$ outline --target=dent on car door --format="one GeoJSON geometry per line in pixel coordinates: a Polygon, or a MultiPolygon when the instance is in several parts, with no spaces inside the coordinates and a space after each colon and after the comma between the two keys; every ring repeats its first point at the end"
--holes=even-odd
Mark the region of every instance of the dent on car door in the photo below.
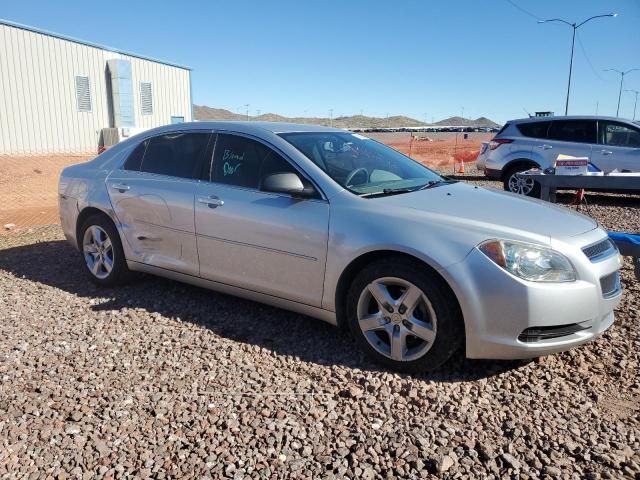
{"type": "Polygon", "coordinates": [[[614,170],[626,170],[636,172],[640,171],[640,129],[620,122],[610,121],[599,121],[599,144],[594,150],[594,163],[607,172],[614,170]]]}
{"type": "Polygon", "coordinates": [[[271,173],[300,172],[274,150],[253,139],[237,135],[219,134],[216,143],[210,182],[202,182],[198,187],[195,208],[196,229],[200,262],[201,276],[215,281],[320,307],[323,287],[328,234],[329,204],[321,198],[295,198],[287,194],[265,192],[260,190],[261,181],[271,173]]]}
{"type": "Polygon", "coordinates": [[[203,132],[191,132],[158,136],[144,141],[134,150],[121,169],[113,171],[107,179],[107,185],[114,209],[125,237],[134,254],[130,260],[197,276],[199,269],[195,237],[194,206],[195,188],[199,178],[210,134],[203,132]]]}

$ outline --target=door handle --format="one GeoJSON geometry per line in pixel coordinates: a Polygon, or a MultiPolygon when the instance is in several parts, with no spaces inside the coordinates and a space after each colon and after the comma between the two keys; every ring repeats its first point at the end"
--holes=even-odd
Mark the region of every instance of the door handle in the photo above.
{"type": "Polygon", "coordinates": [[[224,205],[224,201],[215,196],[211,195],[213,196],[205,197],[200,197],[198,198],[198,202],[206,205],[210,207],[211,208],[216,208],[220,206],[224,205]]]}
{"type": "Polygon", "coordinates": [[[614,154],[613,153],[613,152],[609,150],[604,149],[602,150],[601,151],[602,155],[606,156],[614,154]]]}
{"type": "Polygon", "coordinates": [[[552,145],[544,144],[540,146],[540,148],[545,150],[552,149],[553,147],[552,145]]]}
{"type": "Polygon", "coordinates": [[[131,187],[128,185],[121,183],[115,183],[113,184],[112,185],[112,189],[118,190],[120,193],[124,193],[126,191],[130,190],[131,187]]]}

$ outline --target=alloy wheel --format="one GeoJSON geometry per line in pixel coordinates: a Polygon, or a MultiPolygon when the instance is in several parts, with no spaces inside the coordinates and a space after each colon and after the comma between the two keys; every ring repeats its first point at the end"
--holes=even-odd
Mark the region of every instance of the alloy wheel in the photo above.
{"type": "Polygon", "coordinates": [[[395,361],[412,361],[425,355],[433,346],[437,332],[437,319],[435,311],[429,299],[421,289],[409,281],[393,277],[378,278],[366,286],[360,295],[357,307],[358,324],[369,344],[379,353],[395,361]]]}
{"type": "Polygon", "coordinates": [[[535,181],[531,178],[521,178],[516,174],[521,172],[513,173],[509,179],[508,185],[511,192],[524,195],[528,195],[533,191],[535,181]]]}
{"type": "Polygon", "coordinates": [[[92,274],[99,279],[106,279],[110,274],[114,265],[114,249],[110,238],[104,229],[97,225],[93,225],[85,230],[83,241],[83,253],[87,267],[92,274]]]}

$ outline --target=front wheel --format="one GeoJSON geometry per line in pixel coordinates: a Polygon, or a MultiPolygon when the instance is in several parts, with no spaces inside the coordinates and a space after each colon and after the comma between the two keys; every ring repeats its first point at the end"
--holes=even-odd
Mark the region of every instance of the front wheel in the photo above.
{"type": "Polygon", "coordinates": [[[456,300],[437,275],[403,258],[398,258],[393,261],[384,261],[371,264],[357,275],[349,291],[347,301],[347,313],[350,330],[361,347],[374,361],[392,369],[408,372],[422,372],[435,369],[447,361],[462,342],[464,335],[462,318],[456,300]]]}
{"type": "Polygon", "coordinates": [[[539,184],[535,182],[533,178],[520,178],[517,174],[528,170],[532,167],[514,167],[508,171],[504,178],[504,190],[522,195],[534,197],[539,197],[540,192],[540,188],[539,184]]]}
{"type": "Polygon", "coordinates": [[[101,215],[93,215],[84,222],[80,230],[82,242],[81,246],[83,258],[88,272],[92,281],[101,286],[114,286],[126,282],[130,275],[117,229],[110,220],[101,215]]]}

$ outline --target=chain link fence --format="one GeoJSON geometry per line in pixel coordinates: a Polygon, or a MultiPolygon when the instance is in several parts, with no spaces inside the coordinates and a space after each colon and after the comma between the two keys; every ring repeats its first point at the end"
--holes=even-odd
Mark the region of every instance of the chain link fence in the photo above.
{"type": "Polygon", "coordinates": [[[92,157],[88,155],[64,155],[18,156],[0,155],[0,235],[12,235],[27,231],[36,231],[56,228],[59,223],[58,202],[58,180],[61,170],[69,165],[86,161],[92,157]]]}
{"type": "MultiPolygon", "coordinates": [[[[60,155],[14,156],[0,154],[0,236],[13,235],[23,232],[45,231],[57,228],[59,221],[57,185],[60,172],[65,166],[90,160],[91,155],[60,155]]],[[[365,134],[380,141],[445,174],[457,173],[460,161],[464,160],[467,174],[473,174],[475,170],[473,163],[480,148],[481,142],[489,139],[492,134],[469,133],[466,139],[464,133],[427,133],[385,132],[365,134]]]]}

